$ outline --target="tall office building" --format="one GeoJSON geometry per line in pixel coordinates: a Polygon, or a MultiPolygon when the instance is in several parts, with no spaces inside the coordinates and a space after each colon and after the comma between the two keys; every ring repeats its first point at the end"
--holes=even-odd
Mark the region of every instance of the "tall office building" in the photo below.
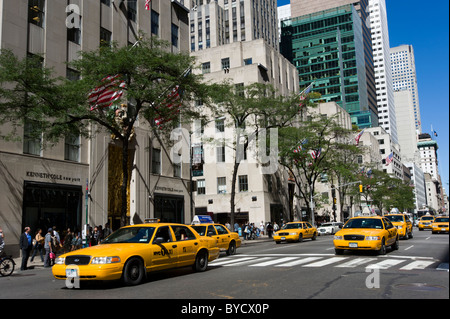
{"type": "MultiPolygon", "coordinates": [[[[361,20],[360,14],[354,5],[349,4],[339,7],[325,10],[282,21],[282,32],[281,51],[297,68],[299,72],[299,81],[300,87],[305,87],[314,82],[313,91],[318,92],[322,95],[321,100],[327,102],[335,101],[351,115],[352,123],[361,128],[378,126],[378,118],[374,82],[368,79],[373,79],[373,66],[368,58],[371,54],[371,41],[364,32],[365,24],[361,20]]],[[[291,9],[294,13],[294,6],[291,2],[291,9]]]]}
{"type": "Polygon", "coordinates": [[[391,135],[392,139],[396,144],[398,141],[396,110],[394,100],[391,69],[390,52],[389,37],[387,16],[385,0],[369,0],[370,22],[372,41],[374,67],[376,91],[377,95],[377,101],[379,125],[385,129],[391,135]]]}
{"type": "MultiPolygon", "coordinates": [[[[33,233],[39,228],[44,229],[55,225],[61,232],[69,227],[78,232],[87,221],[91,225],[103,225],[108,221],[114,229],[118,227],[120,216],[117,206],[117,198],[110,194],[119,188],[117,169],[121,165],[119,148],[107,132],[100,132],[90,141],[79,136],[62,139],[57,145],[42,147],[48,143],[43,139],[30,138],[28,133],[29,125],[16,129],[21,141],[0,139],[0,220],[6,239],[7,253],[18,254],[19,236],[25,226],[30,226],[33,233]]],[[[155,35],[172,43],[171,50],[176,52],[189,50],[188,33],[188,10],[180,1],[152,0],[150,10],[146,10],[144,0],[134,1],[119,1],[105,0],[97,1],[75,0],[66,1],[18,0],[14,1],[0,1],[0,47],[11,50],[21,58],[34,54],[42,55],[44,66],[53,68],[56,76],[76,78],[76,71],[68,68],[67,63],[77,58],[79,50],[90,51],[98,49],[99,45],[115,41],[122,46],[136,43],[138,29],[149,35],[155,35]]],[[[135,126],[136,138],[131,146],[135,151],[129,191],[129,216],[131,224],[152,217],[181,222],[190,222],[190,196],[186,186],[189,182],[189,165],[174,168],[164,150],[165,145],[160,145],[143,121],[135,126]]],[[[2,135],[12,130],[8,123],[0,128],[2,135]]]]}
{"type": "MultiPolygon", "coordinates": [[[[298,71],[279,51],[276,0],[226,0],[210,1],[192,0],[189,20],[190,26],[190,51],[202,68],[195,72],[202,72],[205,81],[219,83],[226,80],[235,84],[237,88],[256,83],[272,84],[283,96],[299,92],[298,71]]],[[[195,194],[195,214],[211,213],[215,221],[224,223],[231,220],[230,205],[234,161],[233,144],[235,131],[231,117],[207,114],[216,119],[207,123],[196,121],[192,127],[192,142],[194,158],[193,179],[197,186],[195,194]]],[[[275,173],[263,174],[256,155],[248,150],[248,158],[240,163],[237,178],[234,220],[240,224],[247,222],[276,221],[291,219],[293,198],[288,196],[288,178],[287,173],[281,168],[275,173]]]]}
{"type": "Polygon", "coordinates": [[[392,73],[393,89],[396,91],[406,89],[411,92],[413,102],[413,106],[415,121],[415,127],[419,134],[422,132],[419,99],[417,79],[414,52],[412,45],[401,45],[390,49],[390,54],[392,73]]]}
{"type": "Polygon", "coordinates": [[[205,49],[235,42],[248,41],[259,39],[263,39],[278,52],[277,8],[276,0],[254,0],[250,1],[238,0],[190,0],[190,18],[189,16],[191,52],[199,51],[205,49]]]}

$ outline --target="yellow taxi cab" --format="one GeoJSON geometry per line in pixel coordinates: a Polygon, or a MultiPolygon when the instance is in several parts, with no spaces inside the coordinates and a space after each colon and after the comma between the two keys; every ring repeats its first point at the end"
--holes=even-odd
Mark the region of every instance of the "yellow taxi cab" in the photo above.
{"type": "Polygon", "coordinates": [[[317,228],[312,226],[309,222],[299,221],[295,222],[291,222],[287,223],[278,231],[274,233],[273,238],[277,245],[283,242],[302,242],[306,238],[311,238],[312,240],[316,240],[317,232],[317,228]]]}
{"type": "Polygon", "coordinates": [[[217,244],[221,251],[226,251],[226,255],[232,255],[236,254],[236,249],[241,246],[241,240],[239,237],[238,233],[229,231],[224,225],[220,224],[199,224],[195,225],[192,225],[192,228],[198,232],[202,236],[206,236],[217,239],[217,244]]]}
{"type": "Polygon", "coordinates": [[[445,232],[449,233],[449,216],[436,216],[432,224],[432,232],[433,234],[438,233],[445,232]]]}
{"type": "Polygon", "coordinates": [[[405,239],[413,238],[413,228],[412,223],[408,216],[404,214],[398,213],[391,214],[393,213],[384,215],[387,219],[389,219],[392,223],[397,229],[399,237],[401,237],[405,239]]]}
{"type": "Polygon", "coordinates": [[[421,217],[418,224],[419,231],[423,231],[425,229],[432,229],[432,224],[433,222],[435,217],[432,215],[431,215],[428,214],[421,217]]]}
{"type": "Polygon", "coordinates": [[[206,271],[209,262],[219,257],[220,251],[216,244],[216,240],[206,237],[199,236],[197,232],[187,225],[172,223],[148,223],[122,227],[109,236],[99,245],[74,251],[64,254],[57,258],[52,270],[53,276],[58,279],[76,278],[80,280],[114,280],[121,279],[127,285],[137,285],[143,281],[148,272],[179,267],[192,266],[195,271],[206,271]]]}
{"type": "Polygon", "coordinates": [[[343,254],[344,250],[372,250],[376,251],[381,255],[386,254],[386,247],[390,245],[393,250],[397,250],[399,245],[399,238],[397,228],[392,224],[390,220],[385,217],[379,216],[358,216],[348,220],[341,230],[334,235],[334,241],[335,253],[338,255],[343,254]]]}

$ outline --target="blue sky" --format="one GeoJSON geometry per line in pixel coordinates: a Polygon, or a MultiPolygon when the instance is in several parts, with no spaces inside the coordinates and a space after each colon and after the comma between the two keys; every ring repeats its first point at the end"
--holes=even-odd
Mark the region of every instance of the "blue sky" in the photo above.
{"type": "MultiPolygon", "coordinates": [[[[424,2],[420,0],[386,0],[390,46],[394,47],[404,44],[409,44],[413,46],[415,56],[422,127],[422,133],[431,133],[431,126],[438,136],[433,138],[437,141],[439,147],[438,151],[439,169],[443,185],[448,195],[449,193],[449,89],[449,0],[440,0],[433,2],[424,2]]],[[[278,0],[278,6],[289,4],[291,0],[278,0]]]]}

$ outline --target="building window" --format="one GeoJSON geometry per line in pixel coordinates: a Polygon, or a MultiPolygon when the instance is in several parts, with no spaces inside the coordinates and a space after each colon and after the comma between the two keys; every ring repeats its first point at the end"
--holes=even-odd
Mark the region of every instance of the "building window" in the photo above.
{"type": "Polygon", "coordinates": [[[223,118],[217,118],[215,122],[216,129],[216,133],[223,133],[225,130],[225,119],[223,118]]]}
{"type": "Polygon", "coordinates": [[[181,163],[173,163],[173,171],[174,177],[181,177],[181,163]]]}
{"type": "Polygon", "coordinates": [[[109,8],[111,1],[112,0],[101,0],[101,4],[102,3],[108,6],[109,8]]]}
{"type": "Polygon", "coordinates": [[[197,181],[197,195],[202,195],[206,194],[205,180],[204,179],[200,179],[198,180],[197,181]]]}
{"type": "Polygon", "coordinates": [[[217,162],[224,163],[225,161],[225,146],[220,146],[216,148],[217,154],[217,162]]]}
{"type": "Polygon", "coordinates": [[[41,155],[41,151],[42,139],[41,134],[37,134],[34,127],[33,123],[29,122],[26,122],[24,126],[23,150],[23,154],[41,155]]]}
{"type": "Polygon", "coordinates": [[[153,10],[151,10],[151,33],[157,35],[159,35],[159,13],[153,10]]]}
{"type": "Polygon", "coordinates": [[[111,44],[112,33],[106,29],[100,27],[100,46],[110,46],[111,44]]]}
{"type": "Polygon", "coordinates": [[[204,62],[206,63],[202,63],[202,74],[206,74],[211,72],[210,66],[210,62],[204,62]]]}
{"type": "Polygon", "coordinates": [[[221,60],[222,70],[229,69],[230,67],[230,60],[229,58],[225,58],[221,60]]]}
{"type": "Polygon", "coordinates": [[[218,177],[217,180],[217,190],[218,194],[225,194],[226,192],[226,177],[218,177]]]}
{"type": "Polygon", "coordinates": [[[178,25],[172,24],[171,32],[172,31],[171,37],[172,45],[176,47],[178,47],[179,29],[178,25]]]}
{"type": "Polygon", "coordinates": [[[75,162],[79,162],[80,158],[80,136],[70,135],[72,136],[69,136],[65,137],[65,160],[73,161],[75,162]]]}
{"type": "Polygon", "coordinates": [[[238,177],[239,187],[239,192],[247,192],[248,190],[248,177],[247,175],[243,175],[238,177]]]}
{"type": "Polygon", "coordinates": [[[81,44],[81,15],[79,18],[79,27],[77,27],[67,28],[67,40],[79,45],[81,44]]]}
{"type": "Polygon", "coordinates": [[[161,150],[159,149],[153,148],[152,151],[152,165],[151,170],[153,174],[157,174],[160,175],[161,173],[161,150]]]}
{"type": "Polygon", "coordinates": [[[137,12],[137,1],[135,0],[128,0],[128,18],[132,21],[136,22],[137,12]]]}
{"type": "Polygon", "coordinates": [[[29,6],[28,15],[28,22],[36,25],[40,27],[43,27],[44,23],[45,11],[44,13],[45,7],[45,0],[29,0],[28,2],[29,6]]]}

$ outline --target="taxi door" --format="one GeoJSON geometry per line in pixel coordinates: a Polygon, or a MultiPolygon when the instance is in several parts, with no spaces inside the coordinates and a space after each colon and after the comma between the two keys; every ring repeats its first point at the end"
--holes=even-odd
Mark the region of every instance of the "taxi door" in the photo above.
{"type": "Polygon", "coordinates": [[[199,240],[193,232],[187,227],[182,225],[172,225],[171,227],[175,237],[174,248],[177,252],[178,258],[178,266],[186,266],[195,264],[196,253],[198,249],[199,245],[199,240]]]}
{"type": "Polygon", "coordinates": [[[304,232],[304,236],[302,237],[307,238],[311,238],[313,234],[313,230],[311,225],[309,223],[305,222],[301,224],[303,224],[304,232]]]}
{"type": "Polygon", "coordinates": [[[386,244],[387,245],[391,245],[395,242],[397,233],[397,231],[396,227],[392,224],[390,220],[386,218],[383,218],[383,219],[385,226],[386,231],[387,229],[388,235],[388,240],[386,244]]]}
{"type": "Polygon", "coordinates": [[[159,227],[154,236],[150,247],[151,253],[151,263],[147,263],[147,269],[157,270],[169,268],[177,266],[178,260],[178,251],[176,248],[176,243],[174,243],[173,236],[168,225],[159,227]]]}
{"type": "Polygon", "coordinates": [[[221,249],[226,250],[228,249],[230,240],[231,240],[231,235],[227,229],[224,226],[220,225],[214,225],[218,235],[215,236],[213,236],[217,238],[218,247],[221,249]]]}

